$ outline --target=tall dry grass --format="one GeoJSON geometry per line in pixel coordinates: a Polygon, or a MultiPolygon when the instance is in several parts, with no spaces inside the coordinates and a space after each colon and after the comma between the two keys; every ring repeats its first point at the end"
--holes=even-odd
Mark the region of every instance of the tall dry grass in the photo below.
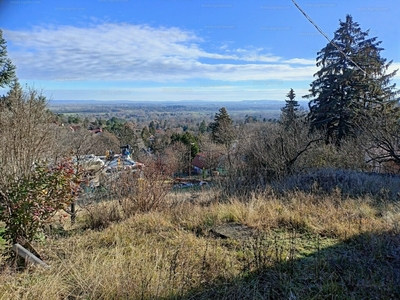
{"type": "MultiPolygon", "coordinates": [[[[399,234],[400,209],[395,203],[378,203],[371,198],[345,198],[338,190],[328,195],[317,196],[298,191],[282,195],[269,191],[254,195],[249,199],[232,198],[221,203],[218,191],[209,190],[171,193],[165,200],[166,205],[157,211],[138,213],[119,223],[112,223],[102,231],[82,230],[87,220],[84,215],[78,216],[78,222],[65,237],[51,238],[35,245],[46,262],[52,266],[49,270],[32,267],[21,273],[5,268],[1,273],[0,299],[261,299],[326,297],[359,298],[369,292],[373,298],[378,295],[398,295],[395,284],[399,278],[398,270],[389,266],[388,262],[400,266],[400,254],[395,250],[400,244],[394,237],[399,234]],[[238,224],[250,230],[246,238],[220,238],[213,235],[213,228],[238,224]],[[386,286],[377,285],[378,280],[385,280],[386,286]],[[368,272],[368,268],[375,268],[377,274],[368,272]],[[368,257],[368,262],[363,261],[363,256],[368,257]],[[357,290],[361,285],[365,285],[364,289],[357,290]]],[[[99,206],[99,211],[104,211],[104,207],[99,206]]]]}

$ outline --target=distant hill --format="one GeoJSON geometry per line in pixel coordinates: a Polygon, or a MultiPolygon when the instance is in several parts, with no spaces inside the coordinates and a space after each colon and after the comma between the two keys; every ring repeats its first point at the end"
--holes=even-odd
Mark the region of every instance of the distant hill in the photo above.
{"type": "MultiPolygon", "coordinates": [[[[173,106],[180,105],[178,106],[207,107],[218,107],[216,108],[224,107],[234,109],[239,107],[242,109],[246,107],[259,107],[265,109],[278,109],[284,106],[285,102],[282,100],[253,100],[231,101],[219,101],[197,100],[188,100],[166,101],[145,101],[123,100],[49,100],[49,106],[63,106],[67,105],[80,106],[91,106],[95,105],[106,106],[127,105],[132,106],[149,106],[147,107],[173,106]]],[[[300,105],[306,109],[308,108],[308,101],[298,101],[300,105]]]]}
{"type": "MultiPolygon", "coordinates": [[[[234,121],[240,121],[250,116],[258,120],[266,120],[279,118],[281,114],[281,110],[285,105],[285,101],[281,100],[253,100],[231,101],[184,100],[176,101],[140,101],[118,100],[107,101],[97,100],[53,100],[49,102],[49,109],[55,113],[62,114],[77,114],[92,117],[108,119],[114,117],[140,122],[144,124],[153,120],[162,120],[172,119],[176,122],[184,124],[189,121],[187,120],[200,122],[203,120],[213,120],[215,114],[221,107],[225,107],[234,121]]],[[[308,109],[307,101],[299,101],[300,105],[306,110],[308,109]]]]}

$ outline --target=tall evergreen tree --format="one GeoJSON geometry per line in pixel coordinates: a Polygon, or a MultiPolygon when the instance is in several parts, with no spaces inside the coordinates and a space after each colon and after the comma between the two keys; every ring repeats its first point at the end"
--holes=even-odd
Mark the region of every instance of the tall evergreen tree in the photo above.
{"type": "Polygon", "coordinates": [[[6,86],[11,85],[12,83],[16,78],[15,71],[16,67],[12,64],[11,60],[7,57],[7,52],[6,41],[3,39],[2,34],[2,30],[0,30],[0,87],[3,88],[6,86]]]}
{"type": "Polygon", "coordinates": [[[142,129],[141,133],[141,137],[145,144],[147,145],[148,141],[149,142],[148,140],[151,135],[147,126],[146,126],[142,129]]]}
{"type": "Polygon", "coordinates": [[[290,99],[286,100],[286,105],[280,110],[282,111],[281,118],[282,123],[286,126],[289,127],[293,124],[298,117],[299,104],[298,103],[295,99],[296,95],[292,87],[286,97],[290,99]]]}
{"type": "Polygon", "coordinates": [[[171,137],[171,142],[173,143],[180,142],[188,147],[190,147],[190,154],[193,159],[199,151],[199,148],[198,143],[195,136],[194,136],[190,133],[186,131],[182,134],[177,133],[173,133],[171,137]]]}
{"type": "Polygon", "coordinates": [[[150,133],[150,134],[154,135],[156,132],[156,125],[154,121],[151,121],[148,128],[150,133]]]}
{"type": "Polygon", "coordinates": [[[199,127],[199,131],[202,135],[203,134],[207,131],[207,125],[204,119],[200,124],[199,127]]]}
{"type": "Polygon", "coordinates": [[[390,109],[394,107],[398,91],[395,91],[395,84],[390,83],[391,79],[397,72],[385,73],[392,62],[381,57],[380,52],[384,49],[379,47],[382,41],[377,41],[377,37],[368,38],[369,31],[362,31],[358,23],[354,22],[351,16],[347,14],[345,22],[340,21],[340,28],[335,31],[333,41],[337,48],[332,43],[328,43],[317,55],[317,66],[321,69],[313,76],[318,77],[311,84],[310,94],[303,97],[310,99],[309,106],[310,110],[309,117],[311,129],[323,129],[326,133],[326,142],[333,142],[339,145],[341,140],[348,135],[353,136],[357,134],[357,124],[361,118],[366,117],[376,109],[390,109]]]}
{"type": "Polygon", "coordinates": [[[218,144],[222,144],[229,147],[235,137],[234,127],[233,126],[233,122],[227,111],[225,107],[222,107],[219,111],[219,113],[215,113],[214,122],[209,124],[211,131],[212,140],[218,144]]]}
{"type": "MultiPolygon", "coordinates": [[[[133,149],[133,153],[137,154],[138,150],[138,137],[135,132],[135,125],[131,122],[117,122],[118,125],[110,128],[108,128],[108,131],[115,135],[118,139],[121,146],[126,145],[130,145],[133,149]]],[[[142,131],[142,136],[146,136],[145,127],[142,131]]],[[[148,133],[147,138],[150,136],[148,133]]]]}

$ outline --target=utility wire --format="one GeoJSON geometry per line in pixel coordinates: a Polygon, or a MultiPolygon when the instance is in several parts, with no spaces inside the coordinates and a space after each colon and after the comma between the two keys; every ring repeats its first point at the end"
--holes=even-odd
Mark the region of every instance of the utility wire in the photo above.
{"type": "Polygon", "coordinates": [[[293,3],[308,20],[329,42],[331,44],[346,58],[351,62],[360,70],[366,75],[368,76],[368,73],[364,70],[355,62],[345,53],[330,39],[329,38],[318,26],[304,11],[296,2],[295,0],[292,0],[293,3]]]}

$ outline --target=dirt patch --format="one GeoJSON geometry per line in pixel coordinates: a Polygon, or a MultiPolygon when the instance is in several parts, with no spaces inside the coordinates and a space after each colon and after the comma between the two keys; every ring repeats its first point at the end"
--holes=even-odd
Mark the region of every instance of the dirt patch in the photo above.
{"type": "Polygon", "coordinates": [[[256,234],[256,230],[247,226],[237,223],[226,223],[228,224],[224,224],[216,226],[210,230],[210,233],[217,238],[228,239],[244,240],[248,239],[252,237],[256,234]]]}

